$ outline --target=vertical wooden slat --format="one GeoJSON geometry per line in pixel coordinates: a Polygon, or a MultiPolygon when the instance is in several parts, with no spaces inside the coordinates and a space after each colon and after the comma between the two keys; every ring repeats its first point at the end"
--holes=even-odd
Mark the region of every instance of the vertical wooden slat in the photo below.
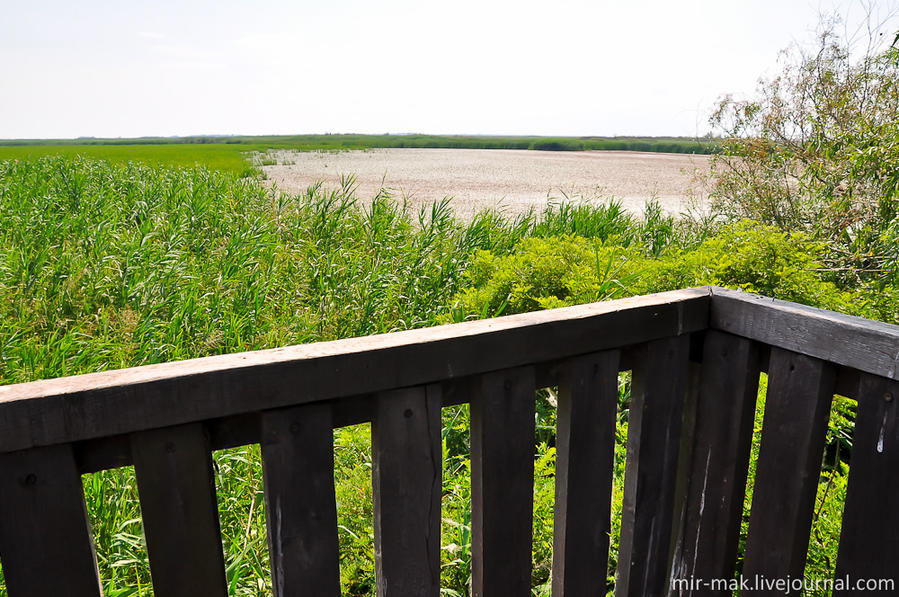
{"type": "Polygon", "coordinates": [[[101,594],[93,543],[85,509],[83,487],[70,444],[0,454],[0,552],[7,591],[10,597],[43,597],[49,595],[65,595],[75,597],[97,597],[101,594]]]}
{"type": "Polygon", "coordinates": [[[155,596],[160,597],[227,596],[223,554],[211,457],[206,434],[201,424],[186,425],[135,433],[130,437],[155,596]]]}
{"type": "Polygon", "coordinates": [[[896,498],[899,494],[899,397],[899,382],[869,375],[861,375],[857,392],[858,410],[855,425],[848,483],[836,569],[836,579],[849,579],[849,586],[834,591],[834,596],[868,594],[872,592],[856,590],[855,583],[859,580],[881,579],[893,581],[891,595],[899,588],[899,511],[896,507],[896,498]]]}
{"type": "MultiPolygon", "coordinates": [[[[696,408],[699,401],[699,394],[701,374],[701,368],[700,363],[691,360],[687,365],[686,388],[684,398],[676,481],[674,492],[674,524],[670,540],[670,550],[672,566],[672,571],[682,549],[684,525],[685,520],[689,485],[689,470],[692,463],[693,453],[693,438],[696,422],[696,408]]],[[[699,345],[698,338],[691,339],[690,358],[701,357],[701,350],[696,350],[693,340],[699,345]]]]}
{"type": "MultiPolygon", "coordinates": [[[[815,497],[835,380],[835,369],[824,361],[773,347],[770,354],[769,375],[761,443],[754,486],[743,571],[743,577],[754,584],[756,578],[771,580],[802,577],[805,565],[815,497]]],[[[782,595],[786,593],[770,586],[760,587],[752,595],[782,595]]]]}
{"type": "Polygon", "coordinates": [[[525,597],[530,595],[533,510],[535,434],[535,385],[533,368],[527,367],[482,375],[476,382],[471,404],[472,526],[472,592],[474,597],[525,597]]]}
{"type": "Polygon", "coordinates": [[[635,355],[628,423],[628,441],[616,591],[618,597],[654,596],[667,594],[675,518],[677,474],[680,449],[683,408],[689,357],[689,336],[679,336],[646,343],[635,355]]]}
{"type": "Polygon", "coordinates": [[[377,592],[380,597],[413,595],[425,597],[437,597],[440,592],[440,503],[442,486],[441,411],[441,395],[439,385],[387,391],[379,394],[372,428],[373,494],[377,592]]]}
{"type": "MultiPolygon", "coordinates": [[[[732,578],[735,566],[745,490],[760,370],[758,350],[751,341],[709,329],[705,336],[698,400],[696,407],[691,460],[688,471],[684,524],[673,566],[673,578],[687,581],[706,581],[732,578]]],[[[694,584],[690,590],[677,591],[678,595],[730,595],[730,591],[712,589],[711,584],[694,584]]]]}
{"type": "Polygon", "coordinates": [[[617,350],[569,360],[564,366],[560,375],[557,418],[556,465],[552,591],[554,597],[605,596],[610,526],[610,512],[618,399],[618,370],[620,354],[617,350]]]}
{"type": "Polygon", "coordinates": [[[263,472],[265,491],[266,518],[274,595],[278,597],[301,595],[337,597],[340,593],[336,501],[335,497],[332,412],[329,404],[313,404],[265,412],[261,416],[263,472]]]}

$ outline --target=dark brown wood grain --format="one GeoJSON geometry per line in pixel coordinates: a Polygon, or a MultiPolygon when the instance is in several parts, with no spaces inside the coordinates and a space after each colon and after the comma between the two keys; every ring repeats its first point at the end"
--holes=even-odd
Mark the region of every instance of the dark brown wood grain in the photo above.
{"type": "MultiPolygon", "coordinates": [[[[771,350],[762,436],[753,492],[743,574],[746,579],[762,578],[771,579],[801,578],[805,567],[813,509],[835,381],[835,369],[821,360],[777,348],[771,350]]],[[[750,592],[753,595],[785,595],[784,591],[769,589],[750,592]]]]}
{"type": "Polygon", "coordinates": [[[696,405],[683,525],[673,566],[673,578],[691,582],[694,588],[677,594],[692,596],[730,596],[730,591],[716,590],[704,581],[733,578],[735,568],[760,371],[758,350],[754,343],[746,339],[715,331],[705,333],[698,397],[696,405]]]}
{"type": "Polygon", "coordinates": [[[899,378],[899,326],[870,320],[798,304],[720,288],[712,288],[710,327],[716,329],[869,373],[893,379],[899,378]]]}
{"type": "Polygon", "coordinates": [[[330,404],[324,403],[263,412],[261,418],[263,471],[269,551],[274,597],[302,595],[336,597],[340,595],[337,522],[334,480],[332,414],[330,404]]]}
{"type": "Polygon", "coordinates": [[[220,356],[0,387],[0,452],[89,439],[213,419],[312,402],[431,383],[608,349],[706,328],[708,321],[709,289],[700,288],[457,324],[351,339],[220,356]]]}
{"type": "Polygon", "coordinates": [[[372,427],[373,498],[377,592],[380,597],[412,595],[424,597],[438,597],[440,593],[440,545],[442,472],[441,419],[441,394],[438,384],[433,386],[404,389],[381,393],[377,398],[376,414],[372,427]]]}
{"type": "Polygon", "coordinates": [[[554,529],[552,592],[554,597],[580,597],[603,596],[608,592],[606,574],[610,536],[610,511],[618,402],[618,370],[620,354],[617,350],[571,359],[562,367],[558,395],[554,529]]]}
{"type": "Polygon", "coordinates": [[[0,455],[0,551],[6,588],[10,597],[44,597],[50,595],[64,595],[74,597],[99,597],[101,593],[92,539],[85,509],[83,488],[70,445],[60,445],[0,455]]]}
{"type": "Polygon", "coordinates": [[[211,457],[207,436],[201,424],[188,425],[135,433],[131,441],[154,591],[159,597],[227,596],[224,562],[211,457]]]}
{"type": "Polygon", "coordinates": [[[677,504],[676,488],[689,354],[689,336],[680,336],[648,343],[635,353],[628,423],[628,441],[616,591],[618,597],[658,596],[667,594],[669,573],[672,560],[672,540],[676,520],[675,511],[677,504]]]}
{"type": "Polygon", "coordinates": [[[858,409],[855,425],[848,483],[836,569],[836,579],[849,580],[848,586],[834,589],[833,596],[874,595],[895,595],[899,586],[899,510],[895,509],[895,496],[899,495],[899,406],[899,382],[865,374],[860,380],[857,393],[858,409]],[[856,583],[871,580],[892,582],[891,588],[883,584],[879,590],[868,590],[864,584],[859,588],[856,583]]]}
{"type": "Polygon", "coordinates": [[[474,597],[528,597],[531,593],[531,569],[535,436],[535,397],[534,374],[530,367],[484,374],[475,385],[471,403],[472,593],[474,597]]]}

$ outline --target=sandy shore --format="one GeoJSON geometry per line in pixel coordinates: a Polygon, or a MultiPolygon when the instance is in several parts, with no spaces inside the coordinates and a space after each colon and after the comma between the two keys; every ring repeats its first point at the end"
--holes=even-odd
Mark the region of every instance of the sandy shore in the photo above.
{"type": "Polygon", "coordinates": [[[278,160],[278,165],[262,167],[270,181],[283,191],[298,193],[319,180],[328,185],[337,185],[341,174],[354,174],[357,178],[359,199],[370,200],[384,186],[398,199],[405,197],[413,208],[449,197],[457,214],[464,218],[485,207],[498,207],[511,214],[520,213],[532,207],[540,209],[549,201],[567,198],[599,202],[614,197],[631,211],[641,212],[647,199],[656,198],[667,211],[677,214],[685,210],[692,197],[699,196],[695,172],[708,172],[708,157],[696,155],[597,151],[575,152],[549,152],[517,150],[429,149],[376,149],[335,153],[279,151],[269,155],[278,160]]]}

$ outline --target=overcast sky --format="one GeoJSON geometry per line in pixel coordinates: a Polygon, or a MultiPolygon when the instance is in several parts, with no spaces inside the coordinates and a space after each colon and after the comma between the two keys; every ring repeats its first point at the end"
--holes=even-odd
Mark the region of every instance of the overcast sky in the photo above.
{"type": "MultiPolygon", "coordinates": [[[[721,93],[751,93],[759,76],[776,72],[778,51],[793,42],[809,41],[821,13],[837,9],[856,22],[863,12],[857,3],[831,0],[542,0],[429,2],[424,0],[206,1],[107,2],[92,0],[0,0],[0,138],[49,138],[208,134],[387,133],[590,135],[694,135],[706,133],[707,114],[721,93]]],[[[897,6],[897,0],[874,0],[879,9],[897,6]]]]}

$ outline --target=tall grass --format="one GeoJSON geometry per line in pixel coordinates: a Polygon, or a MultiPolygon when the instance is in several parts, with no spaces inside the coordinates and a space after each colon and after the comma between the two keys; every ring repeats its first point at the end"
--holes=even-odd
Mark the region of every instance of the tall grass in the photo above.
{"type": "Polygon", "coordinates": [[[153,169],[136,164],[118,165],[81,159],[46,158],[36,161],[0,161],[0,381],[7,383],[235,351],[408,328],[428,324],[455,288],[468,251],[477,246],[492,246],[491,238],[474,227],[462,228],[443,205],[421,214],[411,214],[384,195],[362,210],[355,203],[351,180],[340,190],[315,187],[298,197],[277,196],[253,183],[205,169],[153,169]]]}
{"type": "Polygon", "coordinates": [[[14,146],[4,146],[0,142],[0,160],[8,159],[33,160],[49,156],[79,157],[105,160],[118,163],[137,162],[151,165],[171,167],[180,166],[190,167],[201,166],[246,177],[254,177],[260,172],[250,159],[254,152],[267,151],[267,146],[250,146],[219,143],[212,144],[33,144],[14,146]]]}
{"type": "MultiPolygon", "coordinates": [[[[553,204],[539,216],[532,212],[511,220],[494,211],[480,212],[469,223],[459,223],[445,201],[413,213],[384,191],[366,206],[357,204],[354,179],[346,177],[339,188],[311,187],[298,197],[277,194],[250,181],[207,169],[158,169],[132,163],[121,165],[86,159],[43,158],[35,161],[0,161],[0,384],[239,351],[433,325],[459,287],[470,254],[478,248],[506,254],[524,237],[570,234],[638,243],[646,228],[614,202],[604,206],[553,204]]],[[[651,229],[661,236],[670,223],[662,217],[651,229]]]]}
{"type": "MultiPolygon", "coordinates": [[[[494,210],[481,212],[468,223],[459,223],[445,201],[413,213],[384,191],[367,205],[357,204],[354,179],[347,177],[337,189],[313,186],[297,197],[277,194],[249,180],[202,168],[153,168],[135,163],[113,163],[77,157],[0,162],[0,383],[6,384],[216,354],[406,329],[435,323],[459,288],[470,256],[477,248],[507,254],[524,236],[574,233],[601,238],[632,236],[635,220],[614,203],[603,207],[552,205],[541,216],[532,212],[510,220],[494,210]]],[[[269,590],[257,448],[243,448],[216,454],[222,526],[228,550],[228,572],[233,594],[257,595],[269,590]]],[[[145,590],[150,582],[132,469],[118,469],[84,477],[91,520],[97,536],[101,571],[110,596],[145,590]]],[[[365,427],[337,432],[337,475],[344,588],[355,595],[370,592],[372,569],[368,435],[365,427]]],[[[467,443],[449,438],[447,511],[446,542],[464,551],[468,524],[467,443]]],[[[447,578],[457,590],[464,590],[471,555],[446,550],[447,578]]],[[[552,462],[549,444],[542,449],[542,463],[552,462]]],[[[450,428],[468,420],[457,416],[450,428]]]]}
{"type": "MultiPolygon", "coordinates": [[[[298,196],[282,195],[233,174],[201,168],[156,168],[73,157],[46,157],[29,161],[0,161],[0,385],[208,355],[428,326],[451,315],[453,299],[468,282],[465,273],[478,250],[507,256],[526,238],[579,235],[640,253],[646,259],[684,243],[687,230],[651,203],[641,218],[625,212],[619,204],[592,205],[561,202],[511,219],[488,209],[464,224],[455,218],[447,201],[413,212],[384,191],[365,205],[357,203],[355,179],[346,176],[337,189],[314,185],[298,196]]],[[[214,456],[230,595],[271,595],[258,446],[219,451],[214,456]]],[[[84,476],[84,487],[107,596],[152,594],[133,469],[123,468],[84,476]]],[[[373,595],[370,429],[364,424],[335,432],[335,459],[343,592],[350,595],[373,595]]],[[[443,580],[447,595],[467,595],[471,571],[470,486],[467,408],[444,410],[443,580]]],[[[551,558],[553,472],[555,459],[553,391],[539,395],[535,495],[535,592],[546,595],[551,558]]],[[[615,508],[620,508],[628,387],[623,377],[616,466],[615,508]]]]}

